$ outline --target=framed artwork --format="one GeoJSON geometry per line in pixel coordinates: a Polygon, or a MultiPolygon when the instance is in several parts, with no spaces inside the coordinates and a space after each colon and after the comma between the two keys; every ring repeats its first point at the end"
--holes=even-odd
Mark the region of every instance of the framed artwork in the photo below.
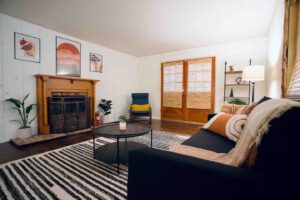
{"type": "Polygon", "coordinates": [[[56,36],[56,74],[59,75],[71,76],[80,77],[81,71],[81,44],[78,42],[63,38],[56,36]]]}
{"type": "Polygon", "coordinates": [[[16,60],[20,60],[34,62],[40,63],[40,39],[38,38],[23,34],[15,32],[14,33],[14,57],[16,60]]]}
{"type": "Polygon", "coordinates": [[[102,73],[103,71],[103,56],[99,54],[91,53],[90,54],[90,71],[95,72],[97,72],[102,73]]]}

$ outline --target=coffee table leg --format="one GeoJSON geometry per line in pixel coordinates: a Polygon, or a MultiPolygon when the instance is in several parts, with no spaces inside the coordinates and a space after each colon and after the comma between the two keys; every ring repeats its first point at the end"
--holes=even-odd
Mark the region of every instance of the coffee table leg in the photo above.
{"type": "Polygon", "coordinates": [[[93,132],[94,130],[93,125],[91,128],[93,136],[93,154],[95,160],[95,133],[93,132]]]}
{"type": "Polygon", "coordinates": [[[152,149],[153,137],[153,133],[151,128],[151,147],[152,149]]]}
{"type": "Polygon", "coordinates": [[[117,137],[117,169],[119,175],[119,137],[117,137]]]}

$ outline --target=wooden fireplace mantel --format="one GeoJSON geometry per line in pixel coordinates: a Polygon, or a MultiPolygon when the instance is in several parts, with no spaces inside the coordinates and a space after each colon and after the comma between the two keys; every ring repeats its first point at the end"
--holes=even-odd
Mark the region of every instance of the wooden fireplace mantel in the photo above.
{"type": "Polygon", "coordinates": [[[90,113],[91,124],[95,125],[95,119],[94,114],[96,110],[96,85],[99,80],[82,78],[75,77],[61,76],[48,75],[40,74],[36,74],[37,92],[37,108],[38,124],[38,128],[39,134],[45,135],[50,133],[50,128],[48,120],[48,115],[47,98],[52,96],[52,94],[56,92],[71,93],[85,93],[88,98],[89,96],[91,100],[90,107],[91,112],[90,113]]]}

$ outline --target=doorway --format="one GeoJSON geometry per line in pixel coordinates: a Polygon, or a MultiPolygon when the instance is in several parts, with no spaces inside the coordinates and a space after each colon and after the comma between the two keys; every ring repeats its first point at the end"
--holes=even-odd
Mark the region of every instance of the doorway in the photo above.
{"type": "Polygon", "coordinates": [[[208,114],[214,112],[215,82],[215,57],[209,57],[207,58],[201,58],[168,62],[162,63],[161,66],[161,119],[185,121],[191,122],[206,123],[208,114]]]}

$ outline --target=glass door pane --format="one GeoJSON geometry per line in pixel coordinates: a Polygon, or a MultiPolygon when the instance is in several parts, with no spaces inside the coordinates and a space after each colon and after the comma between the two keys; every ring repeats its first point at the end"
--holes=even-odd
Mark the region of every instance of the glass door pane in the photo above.
{"type": "Polygon", "coordinates": [[[187,60],[188,65],[187,88],[187,103],[186,107],[188,108],[199,109],[211,109],[211,97],[212,99],[211,93],[212,87],[211,89],[212,75],[212,63],[211,59],[196,59],[192,60],[187,60]]]}
{"type": "Polygon", "coordinates": [[[183,82],[183,63],[182,61],[180,62],[176,62],[164,63],[162,68],[163,72],[163,77],[162,75],[163,81],[163,107],[176,108],[182,108],[182,102],[183,82]]]}

